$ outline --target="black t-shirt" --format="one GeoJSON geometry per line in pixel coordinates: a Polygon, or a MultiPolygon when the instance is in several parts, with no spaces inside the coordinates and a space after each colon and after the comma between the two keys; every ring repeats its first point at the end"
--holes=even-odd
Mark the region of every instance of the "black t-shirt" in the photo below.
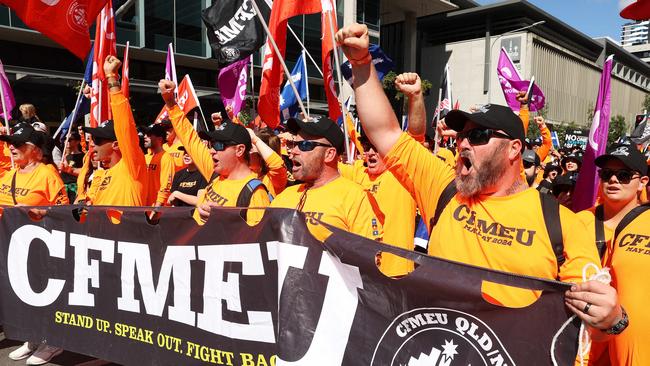
{"type": "MultiPolygon", "coordinates": [[[[76,153],[71,153],[66,156],[66,160],[69,166],[73,168],[81,168],[83,165],[83,159],[85,154],[81,152],[76,153]]],[[[78,177],[64,172],[60,174],[62,179],[65,184],[76,183],[78,177]]]]}
{"type": "MultiPolygon", "coordinates": [[[[187,169],[182,169],[175,174],[173,180],[171,188],[171,192],[178,191],[185,194],[196,196],[199,190],[204,188],[207,186],[207,182],[200,172],[198,170],[190,171],[187,169]]],[[[179,199],[176,199],[171,203],[175,206],[190,206],[179,199]]]]}

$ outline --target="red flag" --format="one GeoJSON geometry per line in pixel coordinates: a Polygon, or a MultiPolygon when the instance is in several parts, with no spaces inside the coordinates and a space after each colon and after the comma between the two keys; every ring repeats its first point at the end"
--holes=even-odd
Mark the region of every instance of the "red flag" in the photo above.
{"type": "Polygon", "coordinates": [[[122,87],[121,87],[123,95],[128,99],[129,97],[129,45],[130,45],[128,40],[127,42],[124,54],[122,74],[122,87]]]}
{"type": "Polygon", "coordinates": [[[2,0],[1,2],[11,8],[24,23],[29,27],[40,32],[44,35],[63,46],[83,61],[87,55],[90,48],[89,26],[93,23],[94,19],[106,3],[106,0],[61,0],[57,1],[49,0],[2,0]]]}
{"type": "Polygon", "coordinates": [[[460,104],[458,99],[454,105],[453,109],[456,110],[460,110],[460,104]]]}
{"type": "Polygon", "coordinates": [[[154,122],[156,124],[157,124],[161,123],[164,119],[168,119],[169,117],[166,107],[167,106],[163,106],[157,117],[154,122]]]}
{"type": "MultiPolygon", "coordinates": [[[[276,55],[269,40],[267,39],[264,57],[262,78],[258,108],[258,112],[264,122],[272,128],[276,127],[280,122],[279,108],[280,94],[280,90],[283,79],[283,72],[278,55],[276,55]]],[[[277,45],[280,53],[280,57],[284,58],[286,46],[287,23],[288,19],[298,15],[316,13],[321,11],[321,4],[319,0],[274,0],[270,17],[269,26],[270,33],[277,45]]]]}
{"type": "Polygon", "coordinates": [[[178,87],[178,92],[177,103],[180,109],[187,115],[190,111],[199,106],[199,102],[195,91],[189,75],[185,75],[178,87]]]}
{"type": "Polygon", "coordinates": [[[103,69],[103,65],[105,60],[108,55],[116,56],[116,40],[113,13],[112,1],[108,0],[105,6],[97,17],[95,40],[95,49],[93,55],[93,64],[92,87],[91,102],[90,125],[95,127],[102,122],[111,118],[112,114],[110,108],[108,96],[109,92],[103,69]]]}
{"type": "Polygon", "coordinates": [[[334,49],[334,42],[332,38],[332,32],[330,28],[330,21],[331,19],[334,35],[337,31],[337,27],[336,14],[333,10],[332,0],[321,0],[323,10],[321,17],[322,43],[322,66],[325,89],[328,104],[329,114],[329,118],[335,122],[341,115],[341,108],[338,99],[332,69],[332,53],[334,49]]]}

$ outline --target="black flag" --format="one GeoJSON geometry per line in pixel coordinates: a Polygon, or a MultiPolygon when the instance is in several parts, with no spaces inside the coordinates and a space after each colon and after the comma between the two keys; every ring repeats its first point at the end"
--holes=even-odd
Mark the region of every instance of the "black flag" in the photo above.
{"type": "MultiPolygon", "coordinates": [[[[264,30],[258,18],[251,0],[220,0],[202,11],[202,19],[208,29],[207,34],[216,59],[222,67],[247,57],[260,48],[264,43],[266,38],[264,30]]],[[[263,18],[268,21],[270,14],[269,6],[260,6],[263,18]]]]}

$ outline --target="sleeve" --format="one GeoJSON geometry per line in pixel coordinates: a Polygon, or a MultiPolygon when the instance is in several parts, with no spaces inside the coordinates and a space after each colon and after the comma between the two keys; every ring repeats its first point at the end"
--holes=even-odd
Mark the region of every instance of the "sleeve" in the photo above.
{"type": "MultiPolygon", "coordinates": [[[[268,196],[268,192],[264,189],[260,187],[253,192],[249,206],[250,207],[257,207],[264,208],[270,206],[270,201],[268,196]]],[[[265,210],[261,209],[249,209],[247,212],[247,223],[250,225],[254,225],[260,222],[264,214],[265,210]]]]}
{"type": "Polygon", "coordinates": [[[408,131],[407,132],[410,137],[411,137],[416,141],[420,143],[424,143],[425,141],[425,133],[416,135],[410,133],[412,132],[408,131]]]}
{"type": "Polygon", "coordinates": [[[9,150],[8,145],[5,141],[0,141],[0,170],[4,170],[7,171],[12,169],[11,154],[9,150]]]}
{"type": "Polygon", "coordinates": [[[279,194],[286,188],[288,179],[287,178],[287,169],[281,157],[277,153],[273,152],[265,161],[269,170],[267,174],[273,186],[273,189],[276,195],[279,194]]]}
{"type": "Polygon", "coordinates": [[[47,199],[51,204],[58,205],[66,205],[70,203],[67,194],[65,187],[62,180],[58,174],[53,169],[53,174],[48,178],[47,183],[47,191],[48,196],[47,199]]]}
{"type": "Polygon", "coordinates": [[[159,176],[160,182],[160,186],[159,190],[157,194],[156,203],[166,204],[168,198],[171,192],[171,188],[172,182],[174,176],[175,168],[174,162],[172,157],[164,152],[161,161],[161,168],[159,176]]]}
{"type": "Polygon", "coordinates": [[[414,198],[426,223],[435,212],[438,200],[444,189],[454,178],[455,174],[452,168],[416,141],[411,138],[404,132],[385,158],[386,166],[400,183],[411,192],[415,193],[414,198]]]}
{"type": "Polygon", "coordinates": [[[542,129],[541,128],[540,132],[542,136],[542,144],[538,150],[537,153],[540,159],[540,161],[545,161],[551,149],[552,145],[552,140],[551,133],[548,127],[546,127],[542,129]]]}
{"type": "Polygon", "coordinates": [[[356,183],[360,184],[361,182],[364,168],[362,160],[355,160],[352,165],[339,162],[338,165],[338,169],[341,176],[356,183]]]}
{"type": "Polygon", "coordinates": [[[527,105],[522,105],[520,109],[519,116],[522,122],[524,129],[525,136],[528,132],[529,121],[530,115],[529,110],[527,105]]]}
{"type": "Polygon", "coordinates": [[[564,253],[566,260],[560,268],[559,279],[565,282],[583,282],[582,272],[585,265],[592,263],[599,267],[601,262],[595,244],[595,235],[593,227],[589,228],[585,223],[586,220],[580,218],[575,214],[562,206],[560,208],[560,216],[564,241],[564,253]]]}
{"type": "Polygon", "coordinates": [[[139,145],[139,139],[129,101],[124,96],[120,91],[110,93],[111,108],[113,115],[115,132],[123,160],[132,179],[137,179],[145,174],[146,170],[146,165],[144,155],[139,145]]]}
{"type": "Polygon", "coordinates": [[[86,178],[88,172],[90,168],[90,154],[85,154],[83,160],[83,164],[77,177],[77,201],[85,200],[87,192],[86,178]]]}
{"type": "Polygon", "coordinates": [[[201,141],[197,133],[193,128],[191,123],[187,119],[177,104],[172,109],[168,109],[169,116],[176,134],[181,141],[186,150],[205,179],[209,181],[214,171],[214,163],[209,150],[201,141]]]}

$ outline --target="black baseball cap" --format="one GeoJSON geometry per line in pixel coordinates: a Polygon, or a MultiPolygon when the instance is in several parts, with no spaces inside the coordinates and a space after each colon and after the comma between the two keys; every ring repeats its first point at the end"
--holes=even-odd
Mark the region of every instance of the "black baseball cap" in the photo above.
{"type": "Polygon", "coordinates": [[[562,159],[560,164],[564,170],[565,168],[566,170],[566,165],[568,161],[572,160],[577,163],[579,168],[580,168],[582,163],[582,156],[578,154],[574,153],[570,153],[572,154],[567,155],[563,158],[562,159]]]}
{"type": "Polygon", "coordinates": [[[153,124],[153,125],[149,127],[144,131],[146,135],[150,135],[157,136],[162,138],[166,138],[166,134],[167,128],[166,128],[160,124],[153,124]]]}
{"type": "Polygon", "coordinates": [[[522,121],[509,107],[500,105],[490,104],[482,105],[475,113],[470,113],[458,110],[453,110],[447,113],[445,117],[445,122],[449,127],[458,132],[462,131],[467,121],[471,121],[482,127],[503,131],[509,136],[522,142],[522,145],[525,145],[525,134],[522,121]]]}
{"type": "Polygon", "coordinates": [[[336,149],[339,154],[342,154],[344,150],[344,136],[342,131],[337,124],[328,118],[323,116],[316,116],[310,121],[305,121],[295,118],[290,118],[287,122],[287,128],[291,134],[296,135],[301,131],[311,136],[325,138],[336,149]]]}
{"type": "Polygon", "coordinates": [[[106,120],[94,128],[90,127],[83,127],[83,131],[90,134],[91,136],[107,140],[116,141],[117,139],[115,133],[113,120],[106,120]]]}
{"type": "Polygon", "coordinates": [[[39,148],[43,148],[47,142],[46,135],[43,133],[34,129],[30,124],[26,123],[19,123],[13,128],[14,132],[10,135],[0,135],[0,140],[8,143],[12,145],[18,145],[27,143],[31,143],[39,148]]]}
{"type": "Polygon", "coordinates": [[[628,168],[639,173],[643,176],[647,175],[648,171],[648,166],[645,157],[634,146],[623,144],[618,144],[611,147],[607,153],[596,158],[595,163],[598,167],[603,168],[606,163],[611,160],[617,160],[624,164],[628,168]]]}
{"type": "Polygon", "coordinates": [[[199,132],[199,136],[204,140],[208,140],[212,142],[216,141],[227,142],[234,142],[238,144],[244,144],[249,150],[252,146],[251,139],[249,133],[243,125],[237,124],[230,121],[224,121],[212,131],[207,132],[203,131],[199,132]]]}
{"type": "Polygon", "coordinates": [[[559,174],[563,173],[562,172],[562,168],[560,166],[552,164],[547,164],[544,170],[544,172],[547,176],[550,172],[555,171],[559,174]]]}

